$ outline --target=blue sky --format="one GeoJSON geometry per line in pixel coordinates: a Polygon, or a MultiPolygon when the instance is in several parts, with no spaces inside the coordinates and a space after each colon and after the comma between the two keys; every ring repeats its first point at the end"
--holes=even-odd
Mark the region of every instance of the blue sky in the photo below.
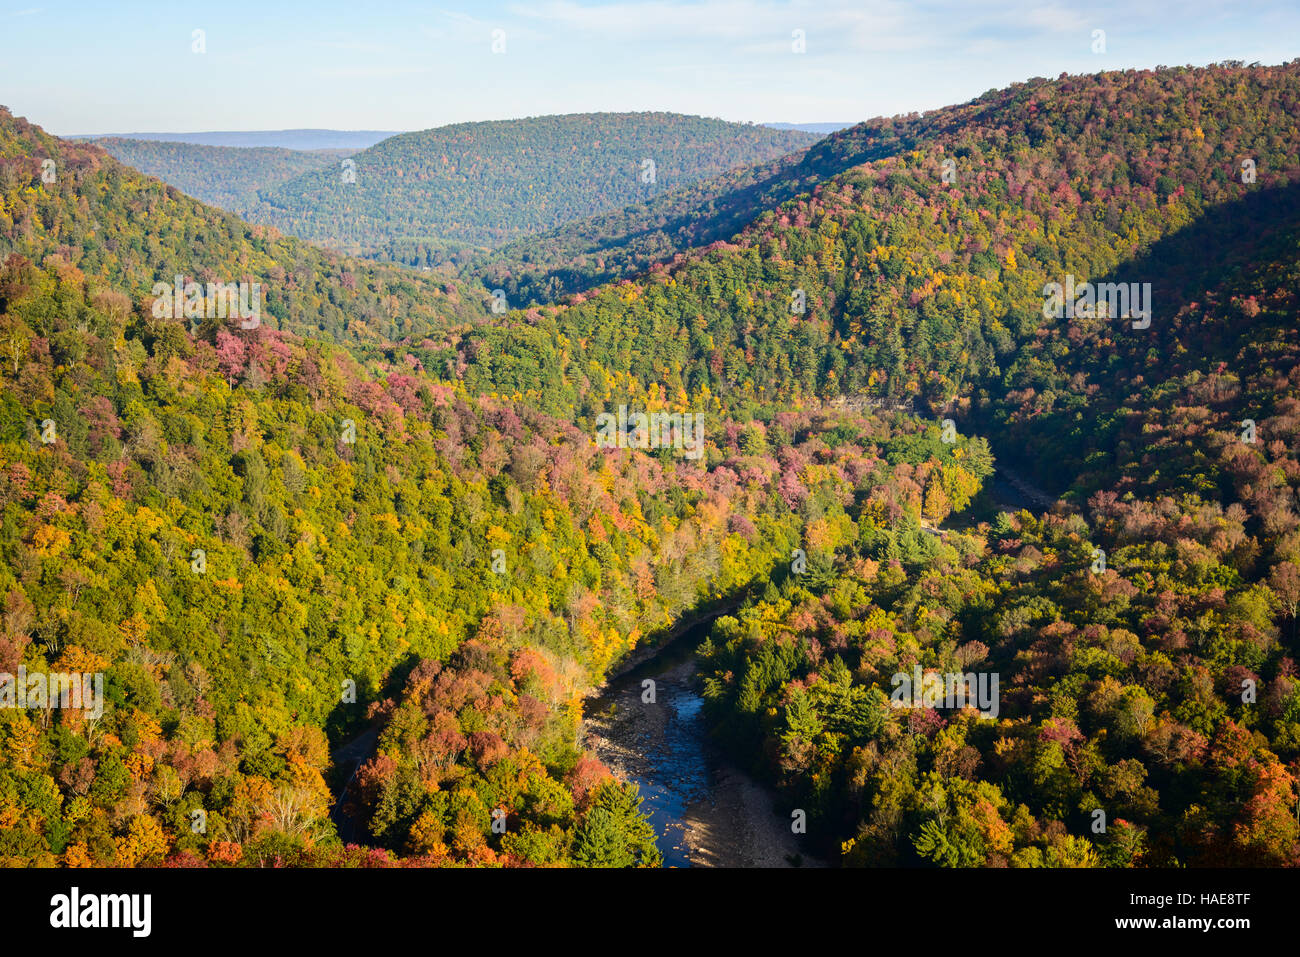
{"type": "Polygon", "coordinates": [[[0,103],[57,134],[144,131],[250,130],[306,127],[408,130],[470,120],[603,110],[668,110],[742,121],[850,121],[947,105],[1028,77],[1234,59],[1276,64],[1300,56],[1300,5],[1293,0],[1044,2],[776,2],[772,0],[509,0],[474,3],[428,3],[340,0],[193,3],[0,1],[0,103]],[[1094,30],[1105,30],[1105,52],[1093,52],[1094,30]],[[194,31],[203,29],[206,52],[193,53],[194,31]],[[504,52],[493,53],[493,30],[504,31],[504,52]],[[806,53],[793,52],[795,30],[803,32],[806,53]]]}

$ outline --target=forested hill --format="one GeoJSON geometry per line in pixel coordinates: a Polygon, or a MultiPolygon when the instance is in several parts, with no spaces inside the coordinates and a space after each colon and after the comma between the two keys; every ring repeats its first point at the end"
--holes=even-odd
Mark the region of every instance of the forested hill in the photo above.
{"type": "Polygon", "coordinates": [[[38,264],[54,254],[83,273],[105,291],[141,302],[159,282],[172,283],[177,275],[201,283],[261,283],[265,306],[262,323],[309,337],[366,344],[442,332],[455,322],[469,322],[487,313],[479,293],[464,294],[455,282],[435,279],[396,267],[345,259],[271,228],[254,225],[184,195],[178,189],[126,166],[95,145],[62,140],[0,107],[0,257],[15,251],[38,264]]]}
{"type": "Polygon", "coordinates": [[[355,156],[353,174],[338,168],[308,173],[265,193],[253,217],[324,245],[355,252],[381,253],[420,262],[450,246],[492,247],[510,239],[656,196],[730,168],[769,160],[811,144],[817,135],[668,113],[596,113],[459,124],[395,136],[355,156]]]}
{"type": "MultiPolygon", "coordinates": [[[[741,166],[658,197],[561,226],[542,235],[526,236],[470,260],[461,270],[465,278],[478,280],[490,289],[502,288],[512,304],[556,302],[568,295],[644,272],[652,264],[671,262],[693,248],[729,239],[763,213],[800,194],[811,191],[819,182],[867,161],[893,155],[917,140],[935,119],[934,114],[915,116],[874,120],[834,133],[809,148],[763,163],[741,166]]],[[[404,260],[421,265],[417,255],[404,260]]]]}
{"type": "Polygon", "coordinates": [[[95,144],[127,165],[159,179],[206,203],[243,215],[257,203],[259,191],[268,189],[308,171],[328,167],[337,167],[343,158],[354,153],[355,149],[326,149],[303,151],[274,147],[234,147],[111,137],[93,140],[95,144]]]}

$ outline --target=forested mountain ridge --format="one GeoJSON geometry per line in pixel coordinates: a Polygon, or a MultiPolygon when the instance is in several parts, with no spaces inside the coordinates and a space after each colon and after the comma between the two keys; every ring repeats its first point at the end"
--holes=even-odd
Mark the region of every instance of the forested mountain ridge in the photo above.
{"type": "Polygon", "coordinates": [[[450,325],[474,321],[486,314],[486,300],[476,292],[464,293],[455,281],[416,274],[409,270],[343,258],[267,227],[253,225],[181,194],[178,190],[124,165],[95,145],[63,141],[0,108],[0,256],[15,251],[38,263],[55,253],[112,292],[141,303],[158,282],[173,284],[176,275],[198,283],[261,283],[264,300],[262,323],[313,338],[369,343],[444,332],[450,325]]]}
{"type": "Polygon", "coordinates": [[[337,169],[305,174],[263,194],[263,205],[249,214],[255,219],[334,248],[370,254],[381,252],[400,261],[427,264],[430,252],[448,245],[486,247],[665,192],[732,167],[772,159],[815,142],[817,135],[666,113],[596,113],[458,124],[394,136],[355,156],[352,171],[337,169]]]}
{"type": "MultiPolygon", "coordinates": [[[[1185,227],[1216,205],[1287,185],[1300,173],[1300,64],[1278,67],[1211,67],[1076,76],[1016,85],[932,120],[926,145],[854,167],[758,218],[732,243],[715,243],[647,276],[580,295],[570,304],[532,309],[527,323],[504,319],[482,326],[460,343],[460,352],[493,357],[490,372],[469,366],[467,379],[554,403],[580,403],[587,366],[616,367],[644,388],[652,383],[675,395],[716,397],[731,408],[755,402],[849,395],[942,408],[1038,363],[1046,283],[1105,278],[1159,239],[1185,227]],[[945,159],[952,159],[954,183],[944,183],[945,159]],[[1242,183],[1244,160],[1252,162],[1250,183],[1242,183]]],[[[1157,301],[1153,325],[1173,303],[1157,301]]]]}
{"type": "Polygon", "coordinates": [[[325,167],[335,167],[355,149],[327,149],[302,151],[273,147],[231,147],[110,137],[92,140],[95,144],[125,164],[164,181],[202,202],[242,215],[258,202],[259,191],[270,188],[305,172],[325,167]]]}

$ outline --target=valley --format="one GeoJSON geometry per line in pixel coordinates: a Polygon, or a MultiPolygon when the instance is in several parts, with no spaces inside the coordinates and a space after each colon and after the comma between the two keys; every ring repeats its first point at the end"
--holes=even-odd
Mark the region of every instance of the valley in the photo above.
{"type": "Polygon", "coordinates": [[[71,142],[6,109],[0,123],[0,675],[100,675],[104,709],[0,706],[0,863],[6,867],[193,868],[1260,868],[1300,864],[1300,331],[1300,60],[1268,66],[1228,61],[1197,67],[1107,69],[1030,78],[939,109],[874,118],[821,134],[661,111],[572,113],[436,125],[342,154],[145,141],[71,142]],[[995,709],[889,696],[896,677],[920,674],[999,691],[995,709]],[[159,291],[191,286],[258,296],[250,323],[159,291]],[[1116,309],[1073,308],[1061,290],[1112,294],[1116,309]],[[1137,287],[1142,322],[1117,314],[1137,287]]]}
{"type": "Polygon", "coordinates": [[[772,791],[732,764],[709,739],[702,715],[703,701],[696,688],[697,677],[693,646],[707,634],[707,626],[697,626],[657,655],[631,671],[615,677],[585,709],[584,731],[588,748],[620,777],[636,784],[645,799],[646,817],[658,836],[666,867],[785,867],[797,860],[802,867],[812,864],[776,806],[772,791]],[[656,701],[643,701],[646,679],[654,682],[656,701]]]}

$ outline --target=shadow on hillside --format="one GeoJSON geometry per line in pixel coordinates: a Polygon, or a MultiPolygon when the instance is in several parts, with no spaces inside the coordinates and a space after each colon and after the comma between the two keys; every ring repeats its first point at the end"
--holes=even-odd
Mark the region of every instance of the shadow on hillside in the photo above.
{"type": "MultiPolygon", "coordinates": [[[[1085,406],[1060,400],[1053,411],[1013,425],[1003,424],[1001,405],[992,406],[978,418],[977,427],[989,437],[999,458],[1045,487],[1065,489],[1082,483],[1089,493],[1097,475],[1115,470],[1122,415],[1118,414],[1136,389],[1139,374],[1149,384],[1153,378],[1185,375],[1195,370],[1208,371],[1220,361],[1230,361],[1245,328],[1224,323],[1195,327],[1195,339],[1176,326],[1175,318],[1188,304],[1204,301],[1210,291],[1223,303],[1233,294],[1249,295],[1251,272],[1271,260],[1295,255],[1295,237],[1300,225],[1300,182],[1256,190],[1237,200],[1212,207],[1194,222],[1152,244],[1143,254],[1098,277],[1090,277],[1092,282],[1151,283],[1151,328],[1132,330],[1129,320],[1115,319],[1108,332],[1116,354],[1104,365],[1091,363],[1087,343],[1069,345],[1069,355],[1056,363],[1067,374],[1086,370],[1089,382],[1101,386],[1085,406]]],[[[1064,334],[1065,319],[1057,331],[1064,334]]]]}

